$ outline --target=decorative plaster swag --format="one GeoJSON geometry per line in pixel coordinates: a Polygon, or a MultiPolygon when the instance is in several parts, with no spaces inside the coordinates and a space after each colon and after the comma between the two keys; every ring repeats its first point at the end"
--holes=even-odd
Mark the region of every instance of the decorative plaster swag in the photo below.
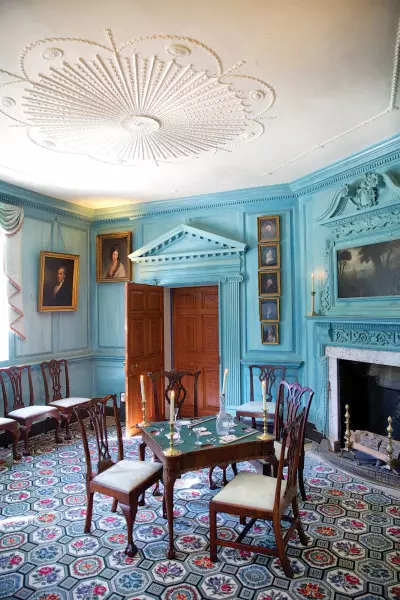
{"type": "Polygon", "coordinates": [[[9,327],[20,339],[25,340],[23,322],[23,314],[22,291],[21,283],[22,281],[22,267],[21,230],[24,219],[24,213],[23,208],[0,202],[0,232],[6,236],[6,241],[4,251],[4,272],[7,278],[7,295],[9,307],[9,327]]]}

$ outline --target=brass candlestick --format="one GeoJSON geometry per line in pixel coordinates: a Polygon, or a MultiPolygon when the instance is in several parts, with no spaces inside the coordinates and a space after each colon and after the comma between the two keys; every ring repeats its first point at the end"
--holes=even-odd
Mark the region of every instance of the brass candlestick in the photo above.
{"type": "Polygon", "coordinates": [[[174,432],[174,424],[170,422],[170,428],[169,437],[170,439],[169,444],[169,448],[165,450],[164,451],[164,455],[169,456],[177,456],[183,453],[182,452],[182,451],[178,449],[174,448],[173,444],[174,432]]]}
{"type": "Polygon", "coordinates": [[[269,440],[271,439],[271,435],[267,433],[267,409],[263,409],[263,419],[264,429],[263,433],[259,436],[257,436],[257,439],[264,440],[269,440]]]}
{"type": "Polygon", "coordinates": [[[392,468],[393,460],[393,450],[392,435],[393,431],[392,422],[392,417],[390,416],[388,417],[387,438],[387,467],[391,469],[392,468]]]}
{"type": "Polygon", "coordinates": [[[346,452],[351,450],[353,445],[351,440],[350,425],[350,419],[349,406],[347,403],[345,406],[345,432],[344,436],[345,440],[345,448],[346,452]]]}
{"type": "Polygon", "coordinates": [[[142,398],[142,412],[143,420],[137,425],[140,427],[146,427],[150,425],[151,425],[151,423],[147,421],[146,414],[146,403],[142,398]]]}
{"type": "Polygon", "coordinates": [[[309,316],[319,316],[317,312],[315,312],[315,297],[316,293],[315,291],[311,291],[311,311],[306,315],[309,316]]]}

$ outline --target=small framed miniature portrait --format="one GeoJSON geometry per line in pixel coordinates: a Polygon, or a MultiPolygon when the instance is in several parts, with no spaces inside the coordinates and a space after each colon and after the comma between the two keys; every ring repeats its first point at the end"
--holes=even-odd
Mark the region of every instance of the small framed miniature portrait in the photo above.
{"type": "Polygon", "coordinates": [[[259,307],[260,321],[271,321],[275,322],[280,320],[280,298],[265,298],[267,299],[259,298],[259,307]]]}
{"type": "Polygon", "coordinates": [[[263,243],[258,245],[258,249],[259,269],[276,268],[280,268],[280,243],[271,243],[269,244],[263,243]]]}
{"type": "Polygon", "coordinates": [[[279,215],[271,216],[258,217],[258,241],[260,242],[277,241],[281,240],[280,239],[279,215]]]}
{"type": "Polygon", "coordinates": [[[96,240],[96,282],[124,282],[131,281],[132,277],[132,264],[128,256],[131,251],[132,237],[132,232],[125,232],[121,233],[114,233],[97,235],[96,240]]]}
{"type": "Polygon", "coordinates": [[[276,270],[271,271],[259,272],[259,296],[279,296],[281,287],[280,280],[280,271],[276,270]]]}
{"type": "Polygon", "coordinates": [[[261,332],[262,344],[268,345],[271,344],[279,344],[279,324],[261,323],[261,332]]]}

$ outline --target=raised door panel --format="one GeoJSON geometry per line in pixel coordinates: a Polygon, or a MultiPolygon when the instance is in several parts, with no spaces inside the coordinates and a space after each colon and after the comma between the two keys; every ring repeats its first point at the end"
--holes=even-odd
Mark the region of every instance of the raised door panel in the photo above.
{"type": "MultiPolygon", "coordinates": [[[[218,321],[218,315],[204,315],[202,318],[202,349],[205,354],[210,353],[214,354],[219,352],[219,344],[218,321]]],[[[212,356],[213,360],[216,357],[212,356]]]]}
{"type": "Polygon", "coordinates": [[[148,319],[148,345],[149,343],[148,351],[149,355],[162,354],[163,350],[163,322],[160,317],[156,317],[148,319]]]}
{"type": "Polygon", "coordinates": [[[146,299],[143,291],[139,290],[134,290],[130,289],[128,295],[128,308],[129,312],[140,311],[144,311],[146,307],[146,299]]]}
{"type": "Polygon", "coordinates": [[[157,311],[162,312],[163,310],[163,295],[158,291],[156,292],[149,292],[147,298],[147,303],[149,312],[150,311],[157,311]]]}
{"type": "Polygon", "coordinates": [[[205,368],[203,372],[203,410],[208,412],[212,414],[218,411],[219,407],[219,369],[209,369],[205,368]]]}

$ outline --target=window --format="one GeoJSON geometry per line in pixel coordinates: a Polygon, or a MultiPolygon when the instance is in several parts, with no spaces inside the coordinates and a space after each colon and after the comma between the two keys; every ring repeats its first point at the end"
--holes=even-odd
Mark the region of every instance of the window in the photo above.
{"type": "Polygon", "coordinates": [[[9,360],[9,336],[8,313],[7,290],[7,281],[3,271],[4,259],[4,254],[5,236],[0,231],[0,362],[9,360]]]}

